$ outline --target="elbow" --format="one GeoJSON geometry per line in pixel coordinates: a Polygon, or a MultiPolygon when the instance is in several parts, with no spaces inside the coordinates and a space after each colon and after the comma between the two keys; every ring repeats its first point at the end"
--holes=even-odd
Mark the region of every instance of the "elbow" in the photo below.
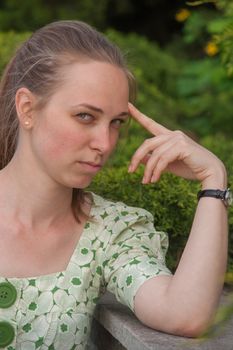
{"type": "Polygon", "coordinates": [[[171,317],[167,319],[165,323],[163,323],[157,324],[159,323],[154,324],[153,322],[149,324],[143,323],[150,327],[156,330],[157,330],[170,334],[182,337],[193,338],[198,338],[204,335],[211,325],[212,319],[205,317],[207,318],[199,317],[192,317],[192,316],[188,318],[186,317],[182,319],[178,317],[175,318],[171,317]]]}
{"type": "Polygon", "coordinates": [[[171,321],[170,325],[172,328],[172,333],[176,335],[191,338],[198,338],[203,336],[209,330],[215,319],[216,312],[216,308],[204,308],[203,305],[198,305],[194,308],[180,308],[174,312],[170,313],[170,321],[171,321]]]}
{"type": "Polygon", "coordinates": [[[176,335],[191,338],[197,338],[202,336],[206,331],[209,327],[211,322],[209,321],[211,320],[201,319],[191,319],[190,317],[190,319],[185,322],[184,322],[181,324],[176,325],[173,330],[172,333],[176,335]]]}

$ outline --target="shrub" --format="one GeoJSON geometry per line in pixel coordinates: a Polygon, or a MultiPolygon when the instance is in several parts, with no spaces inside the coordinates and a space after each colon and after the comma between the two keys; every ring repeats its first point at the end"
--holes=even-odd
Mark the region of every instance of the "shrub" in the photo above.
{"type": "MultiPolygon", "coordinates": [[[[214,136],[206,136],[200,140],[203,146],[209,149],[221,159],[226,166],[228,173],[229,174],[233,174],[233,140],[226,140],[225,136],[222,134],[219,134],[219,133],[214,136]]],[[[230,185],[233,185],[232,181],[230,185]]]]}
{"type": "Polygon", "coordinates": [[[0,72],[2,72],[4,68],[11,58],[18,46],[30,36],[29,32],[20,33],[16,33],[12,31],[5,33],[0,32],[0,72]]]}
{"type": "MultiPolygon", "coordinates": [[[[188,237],[190,230],[197,202],[196,195],[200,185],[193,181],[189,181],[176,177],[171,174],[164,174],[158,183],[149,185],[141,185],[143,170],[141,167],[135,174],[128,174],[126,167],[116,168],[107,168],[97,175],[89,189],[106,198],[116,201],[121,201],[132,206],[142,207],[149,211],[153,214],[155,222],[155,227],[159,230],[168,232],[170,244],[167,257],[167,263],[172,272],[176,267],[188,237]]],[[[230,227],[229,262],[228,270],[233,269],[233,220],[230,220],[230,227]]],[[[231,208],[229,217],[233,215],[233,208],[231,208]]]]}

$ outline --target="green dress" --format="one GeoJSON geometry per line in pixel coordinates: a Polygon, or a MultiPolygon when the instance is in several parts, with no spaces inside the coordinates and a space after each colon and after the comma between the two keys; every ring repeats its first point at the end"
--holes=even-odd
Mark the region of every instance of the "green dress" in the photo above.
{"type": "Polygon", "coordinates": [[[0,347],[9,350],[57,350],[86,349],[94,310],[99,297],[107,290],[113,293],[119,301],[134,311],[134,297],[139,287],[148,279],[160,275],[171,275],[165,264],[165,256],[168,245],[167,235],[163,232],[159,232],[154,229],[152,215],[146,210],[128,206],[120,202],[115,203],[104,199],[92,193],[93,203],[90,215],[91,219],[87,222],[77,245],[65,271],[29,278],[0,278],[0,298],[2,285],[3,304],[11,294],[6,296],[4,290],[9,284],[17,293],[10,306],[0,307],[0,340],[0,347]],[[12,333],[6,332],[6,324],[11,329],[12,333]],[[7,337],[5,344],[3,337],[7,337]],[[3,328],[1,333],[1,324],[3,328]]]}

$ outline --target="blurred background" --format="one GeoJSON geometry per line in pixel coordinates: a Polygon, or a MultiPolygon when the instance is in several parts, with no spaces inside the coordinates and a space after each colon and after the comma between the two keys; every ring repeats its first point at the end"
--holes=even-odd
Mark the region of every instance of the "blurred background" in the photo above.
{"type": "MultiPolygon", "coordinates": [[[[30,32],[52,21],[62,19],[77,19],[85,21],[104,32],[121,47],[128,57],[129,64],[138,81],[138,93],[137,106],[154,118],[171,128],[180,128],[187,132],[195,138],[201,138],[212,135],[223,141],[227,139],[231,140],[233,129],[233,113],[232,102],[233,92],[232,75],[233,71],[232,44],[228,45],[233,36],[233,7],[232,0],[218,0],[211,2],[202,1],[164,0],[100,0],[96,1],[91,0],[51,0],[1,0],[0,5],[0,69],[2,70],[18,43],[28,36],[30,32]],[[228,33],[228,38],[223,37],[228,33]]],[[[210,143],[209,139],[203,141],[210,143]]]]}
{"type": "Polygon", "coordinates": [[[233,26],[233,6],[231,0],[219,0],[211,2],[174,0],[97,0],[52,0],[1,0],[0,5],[0,29],[1,33],[0,42],[0,70],[4,67],[16,45],[27,36],[29,31],[33,31],[51,21],[62,19],[77,19],[85,21],[103,31],[127,53],[130,66],[136,76],[138,83],[138,96],[137,105],[154,118],[172,128],[182,128],[198,138],[218,133],[218,137],[231,138],[233,130],[233,110],[232,106],[233,88],[231,75],[233,71],[233,58],[223,64],[225,52],[223,48],[229,44],[225,41],[221,42],[220,35],[224,36],[233,26]]]}
{"type": "MultiPolygon", "coordinates": [[[[106,34],[109,38],[119,45],[126,55],[131,69],[135,75],[138,83],[138,94],[136,105],[145,113],[159,122],[172,129],[181,129],[193,138],[217,154],[226,164],[229,174],[229,182],[233,183],[233,4],[233,0],[194,1],[172,0],[58,0],[0,0],[0,73],[2,71],[17,46],[30,35],[32,31],[52,21],[62,19],[78,19],[87,22],[106,34]]],[[[147,133],[133,121],[127,130],[123,130],[118,150],[103,173],[97,176],[92,188],[100,194],[134,205],[143,206],[154,214],[156,226],[169,232],[171,244],[169,259],[170,268],[174,268],[187,236],[196,204],[196,184],[164,175],[159,183],[149,187],[140,185],[141,172],[129,177],[127,173],[127,166],[134,151],[145,137],[147,133]],[[156,201],[151,201],[151,196],[157,196],[156,201]]],[[[233,272],[233,215],[230,215],[230,236],[229,267],[233,272]]]]}

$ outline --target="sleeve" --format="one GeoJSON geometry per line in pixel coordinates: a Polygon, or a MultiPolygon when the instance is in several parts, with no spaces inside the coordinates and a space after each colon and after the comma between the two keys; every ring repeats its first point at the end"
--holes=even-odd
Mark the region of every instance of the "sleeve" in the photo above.
{"type": "Polygon", "coordinates": [[[104,269],[104,276],[106,289],[114,294],[119,302],[128,306],[134,313],[134,298],[139,287],[147,280],[153,277],[161,275],[172,275],[165,263],[165,257],[168,247],[168,238],[166,233],[156,231],[153,222],[153,216],[144,209],[140,209],[128,207],[132,209],[122,211],[112,220],[113,224],[110,231],[112,238],[106,251],[106,257],[104,269]]]}

